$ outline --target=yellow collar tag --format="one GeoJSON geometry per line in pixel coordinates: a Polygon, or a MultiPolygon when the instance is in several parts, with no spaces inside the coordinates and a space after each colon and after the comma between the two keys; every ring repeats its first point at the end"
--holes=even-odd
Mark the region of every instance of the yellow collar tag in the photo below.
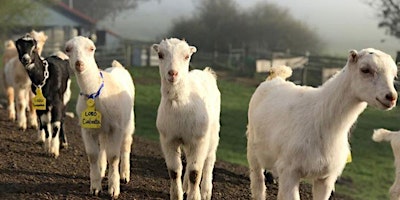
{"type": "Polygon", "coordinates": [[[34,96],[32,100],[33,108],[35,108],[37,110],[46,110],[46,100],[42,93],[42,92],[41,88],[36,88],[36,93],[35,98],[34,96]]]}
{"type": "Polygon", "coordinates": [[[352,161],[352,157],[351,152],[350,152],[347,158],[346,163],[351,163],[352,161]]]}
{"type": "Polygon", "coordinates": [[[87,107],[81,114],[81,121],[80,123],[82,128],[101,128],[101,114],[100,112],[95,110],[95,103],[94,99],[90,98],[86,101],[87,107]]]}

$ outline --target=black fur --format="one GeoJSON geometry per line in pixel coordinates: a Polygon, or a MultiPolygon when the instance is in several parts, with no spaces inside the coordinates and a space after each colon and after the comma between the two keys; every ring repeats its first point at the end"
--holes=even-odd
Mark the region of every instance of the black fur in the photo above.
{"type": "MultiPolygon", "coordinates": [[[[15,42],[20,60],[24,66],[33,84],[31,88],[36,95],[36,86],[42,84],[44,79],[44,73],[45,69],[44,64],[44,60],[47,60],[48,66],[49,76],[42,88],[43,95],[46,99],[46,110],[36,110],[36,113],[39,119],[40,125],[40,130],[44,130],[46,133],[46,138],[49,137],[48,131],[46,125],[41,122],[40,116],[45,115],[50,112],[51,116],[51,124],[57,121],[61,121],[60,130],[60,146],[64,147],[68,144],[64,130],[64,121],[66,109],[66,105],[64,105],[64,94],[67,88],[67,83],[70,78],[68,69],[69,67],[69,60],[63,60],[56,56],[51,56],[42,60],[37,51],[36,41],[31,38],[33,40],[25,39],[31,37],[27,35],[19,39],[15,42]],[[26,59],[22,56],[27,53],[31,59],[26,59]],[[33,63],[35,67],[27,67],[33,63]]],[[[52,137],[56,137],[54,133],[52,137]]]]}

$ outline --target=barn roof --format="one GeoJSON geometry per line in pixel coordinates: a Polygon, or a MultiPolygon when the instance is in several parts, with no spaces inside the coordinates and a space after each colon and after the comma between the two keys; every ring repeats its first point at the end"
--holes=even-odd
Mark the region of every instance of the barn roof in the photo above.
{"type": "Polygon", "coordinates": [[[94,19],[77,10],[70,7],[66,4],[60,1],[61,2],[55,3],[52,7],[53,9],[61,14],[65,15],[65,16],[70,18],[76,21],[79,21],[89,25],[95,25],[97,22],[98,21],[94,19]]]}

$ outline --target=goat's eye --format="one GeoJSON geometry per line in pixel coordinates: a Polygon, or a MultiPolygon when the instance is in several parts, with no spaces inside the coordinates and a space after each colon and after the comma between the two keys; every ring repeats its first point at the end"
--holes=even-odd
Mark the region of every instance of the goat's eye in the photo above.
{"type": "Polygon", "coordinates": [[[158,55],[159,59],[163,59],[164,57],[163,53],[158,53],[158,55]]]}
{"type": "Polygon", "coordinates": [[[372,73],[371,69],[369,68],[361,68],[361,70],[360,71],[365,74],[369,74],[372,73]]]}
{"type": "Polygon", "coordinates": [[[186,55],[185,58],[185,60],[188,60],[190,56],[188,55],[186,55]]]}
{"type": "Polygon", "coordinates": [[[92,45],[90,48],[89,46],[89,51],[93,52],[95,49],[92,45]]]}
{"type": "Polygon", "coordinates": [[[69,53],[71,50],[71,48],[70,47],[66,47],[65,52],[69,53]]]}

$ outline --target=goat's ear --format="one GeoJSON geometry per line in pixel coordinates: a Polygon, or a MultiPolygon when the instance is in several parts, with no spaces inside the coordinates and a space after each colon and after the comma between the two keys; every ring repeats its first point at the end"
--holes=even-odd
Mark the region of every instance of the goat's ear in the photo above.
{"type": "Polygon", "coordinates": [[[190,46],[190,51],[192,55],[194,53],[197,52],[197,48],[193,46],[190,46]]]}
{"type": "Polygon", "coordinates": [[[350,50],[349,55],[349,61],[353,63],[356,63],[358,59],[359,56],[357,51],[355,50],[350,50]]]}
{"type": "Polygon", "coordinates": [[[152,49],[158,53],[159,51],[159,44],[153,44],[152,47],[152,49]]]}

